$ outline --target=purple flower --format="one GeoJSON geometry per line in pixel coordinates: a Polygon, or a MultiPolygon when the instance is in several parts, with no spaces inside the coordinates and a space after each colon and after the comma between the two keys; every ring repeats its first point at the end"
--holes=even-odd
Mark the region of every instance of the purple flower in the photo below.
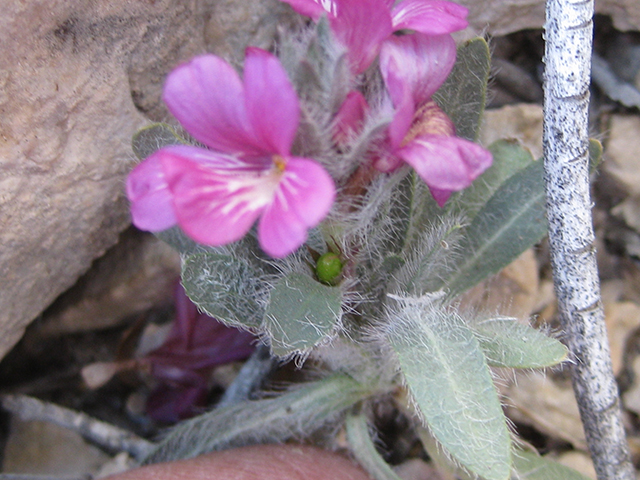
{"type": "Polygon", "coordinates": [[[176,314],[171,331],[161,346],[149,353],[138,362],[149,366],[151,375],[160,383],[150,394],[147,404],[147,411],[151,417],[159,421],[171,423],[192,416],[205,406],[208,393],[210,389],[209,383],[212,370],[217,366],[248,358],[254,349],[255,336],[248,332],[227,326],[199,311],[187,296],[182,286],[178,284],[174,292],[176,314]]]}
{"type": "Polygon", "coordinates": [[[354,73],[363,73],[379,53],[381,45],[391,37],[393,32],[404,30],[411,30],[428,35],[438,35],[447,34],[466,28],[468,24],[466,18],[468,11],[465,7],[443,0],[404,0],[393,6],[393,0],[282,0],[289,4],[298,12],[316,20],[323,15],[327,15],[333,32],[340,43],[345,45],[354,73]]]}
{"type": "Polygon", "coordinates": [[[292,156],[290,151],[299,123],[299,103],[292,85],[276,57],[258,48],[248,48],[246,56],[243,81],[227,62],[215,55],[202,55],[178,67],[168,76],[163,97],[170,111],[190,134],[209,149],[191,146],[174,146],[161,149],[149,157],[132,171],[127,180],[127,190],[134,224],[144,230],[161,231],[177,223],[193,240],[215,247],[241,239],[258,219],[258,239],[265,252],[274,257],[283,257],[292,252],[305,242],[308,229],[317,225],[329,212],[335,196],[335,186],[327,172],[314,160],[292,156]]]}
{"type": "Polygon", "coordinates": [[[444,112],[430,99],[449,74],[455,61],[456,47],[450,35],[429,36],[420,34],[392,38],[383,45],[380,56],[380,67],[395,113],[387,133],[387,138],[374,165],[381,171],[392,171],[405,162],[412,166],[429,187],[438,204],[442,207],[452,193],[466,188],[493,162],[489,151],[470,141],[456,137],[454,125],[444,112]]]}

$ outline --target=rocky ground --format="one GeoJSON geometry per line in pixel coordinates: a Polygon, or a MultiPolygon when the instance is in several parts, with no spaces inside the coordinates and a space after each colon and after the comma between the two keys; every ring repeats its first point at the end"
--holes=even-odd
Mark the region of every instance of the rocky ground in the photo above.
{"type": "MultiPolygon", "coordinates": [[[[174,289],[179,272],[179,258],[171,249],[153,237],[130,228],[120,233],[118,242],[93,263],[89,271],[39,315],[0,364],[0,394],[26,394],[89,415],[143,438],[153,438],[166,423],[147,401],[159,382],[149,363],[130,363],[164,342],[176,312],[174,289]]],[[[598,16],[591,116],[592,135],[605,145],[605,161],[593,178],[594,212],[603,295],[614,369],[620,385],[626,425],[636,465],[640,465],[640,158],[640,33],[623,32],[619,29],[640,29],[640,13],[629,3],[626,16],[605,1],[601,3],[613,17],[598,16]]],[[[522,141],[538,158],[541,154],[542,98],[541,80],[543,43],[540,29],[521,30],[538,25],[540,12],[534,8],[524,16],[522,2],[493,2],[515,9],[502,12],[513,21],[495,24],[491,44],[495,56],[491,95],[481,139],[485,145],[499,138],[512,137],[522,141]]],[[[585,442],[566,369],[557,371],[505,373],[500,383],[506,410],[520,436],[543,452],[595,478],[585,448],[585,442]]],[[[40,421],[21,421],[16,414],[3,413],[0,419],[0,454],[3,472],[37,474],[75,478],[120,470],[132,463],[132,456],[85,441],[77,432],[40,421]]],[[[494,278],[470,292],[465,301],[483,303],[486,307],[532,321],[561,338],[555,315],[554,298],[545,242],[525,254],[494,278]]],[[[435,478],[422,461],[408,427],[387,411],[380,426],[390,462],[402,464],[406,478],[435,478]]],[[[218,401],[242,365],[242,360],[206,370],[205,392],[198,406],[218,401]]],[[[299,375],[291,365],[283,365],[275,375],[289,379],[299,375]]],[[[13,410],[33,411],[33,406],[17,404],[13,410]]],[[[167,407],[175,414],[182,401],[175,401],[167,407]]],[[[110,230],[113,238],[122,227],[110,230]]],[[[485,19],[477,22],[480,30],[485,19]]]]}

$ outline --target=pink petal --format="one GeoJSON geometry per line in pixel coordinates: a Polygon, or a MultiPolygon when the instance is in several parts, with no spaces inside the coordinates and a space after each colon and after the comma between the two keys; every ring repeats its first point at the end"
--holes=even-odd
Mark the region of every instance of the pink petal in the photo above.
{"type": "Polygon", "coordinates": [[[449,191],[458,191],[467,187],[483,172],[491,165],[492,161],[491,153],[477,144],[460,138],[451,136],[424,135],[416,138],[396,153],[410,164],[430,188],[449,191]]]}
{"type": "Polygon", "coordinates": [[[362,129],[366,113],[368,112],[369,106],[363,95],[358,91],[352,89],[347,95],[344,101],[336,114],[334,121],[334,140],[338,143],[345,143],[353,136],[358,134],[362,129]]]}
{"type": "Polygon", "coordinates": [[[297,95],[287,75],[276,56],[257,48],[248,48],[246,52],[244,75],[244,84],[247,115],[259,147],[263,148],[265,152],[276,153],[287,157],[290,153],[290,148],[298,128],[299,116],[299,107],[297,95]]]}
{"type": "Polygon", "coordinates": [[[249,146],[255,144],[245,111],[243,86],[237,73],[225,60],[213,55],[202,55],[176,68],[168,77],[164,89],[163,98],[169,109],[182,125],[194,138],[215,150],[228,153],[252,153],[249,146]]]}
{"type": "Polygon", "coordinates": [[[453,192],[449,190],[442,190],[435,188],[430,188],[430,192],[437,204],[441,207],[443,207],[453,192]]]}
{"type": "Polygon", "coordinates": [[[334,18],[330,18],[331,28],[339,42],[348,49],[348,55],[352,69],[357,74],[364,72],[379,53],[381,43],[392,34],[391,16],[385,0],[341,0],[338,4],[338,15],[334,18]]]}
{"type": "Polygon", "coordinates": [[[260,243],[265,252],[273,257],[281,258],[294,251],[307,240],[307,230],[317,225],[328,213],[333,203],[335,196],[335,184],[324,168],[314,161],[307,159],[294,157],[289,159],[285,172],[280,184],[274,201],[265,211],[258,225],[258,235],[260,243]]]}
{"type": "Polygon", "coordinates": [[[404,0],[395,6],[392,10],[393,24],[394,30],[411,29],[429,35],[436,35],[449,34],[464,29],[469,25],[466,19],[468,13],[468,9],[458,4],[442,0],[404,0]]]}
{"type": "Polygon", "coordinates": [[[413,99],[413,93],[409,84],[403,81],[403,79],[400,75],[400,71],[397,67],[395,58],[391,57],[385,64],[386,71],[385,78],[385,83],[389,92],[395,111],[391,122],[388,128],[388,134],[391,148],[395,150],[400,147],[414,120],[416,106],[413,99]]]}
{"type": "Polygon", "coordinates": [[[380,54],[380,67],[385,83],[390,90],[394,103],[402,100],[394,91],[392,78],[404,85],[411,93],[415,106],[419,105],[427,101],[435,93],[445,80],[451,71],[456,59],[456,44],[450,35],[430,36],[416,33],[411,35],[395,36],[384,42],[380,54]]]}
{"type": "Polygon", "coordinates": [[[127,178],[126,183],[127,195],[131,203],[131,212],[134,225],[142,230],[155,232],[164,230],[173,226],[177,223],[173,205],[173,196],[168,187],[162,166],[161,159],[164,153],[160,150],[149,157],[133,169],[127,178]]]}
{"type": "Polygon", "coordinates": [[[338,0],[281,0],[287,3],[297,12],[303,15],[309,16],[315,20],[319,19],[324,14],[328,14],[330,17],[335,16],[337,8],[336,4],[338,0]]]}
{"type": "Polygon", "coordinates": [[[397,149],[392,146],[387,139],[387,141],[378,146],[373,158],[373,164],[374,168],[382,172],[388,173],[393,171],[402,166],[403,160],[395,153],[397,149]]]}
{"type": "MultiPolygon", "coordinates": [[[[185,233],[198,242],[208,245],[219,246],[238,240],[246,234],[265,207],[271,203],[281,174],[272,169],[267,170],[232,157],[222,157],[208,165],[183,155],[174,154],[163,158],[163,166],[169,187],[173,194],[175,210],[178,223],[185,233]],[[223,167],[218,166],[226,159],[228,164],[223,167]]],[[[217,156],[211,152],[202,149],[202,155],[217,156]]]]}

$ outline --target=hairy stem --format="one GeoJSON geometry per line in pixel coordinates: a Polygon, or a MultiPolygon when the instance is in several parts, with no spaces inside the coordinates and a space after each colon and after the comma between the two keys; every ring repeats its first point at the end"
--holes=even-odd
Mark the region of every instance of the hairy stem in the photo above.
{"type": "Polygon", "coordinates": [[[590,206],[588,152],[588,119],[590,64],[593,30],[592,21],[594,0],[547,0],[545,34],[546,39],[545,62],[544,138],[545,176],[552,266],[560,316],[568,347],[573,357],[572,379],[588,443],[599,480],[632,480],[634,476],[622,422],[618,391],[613,374],[601,300],[590,206]]]}

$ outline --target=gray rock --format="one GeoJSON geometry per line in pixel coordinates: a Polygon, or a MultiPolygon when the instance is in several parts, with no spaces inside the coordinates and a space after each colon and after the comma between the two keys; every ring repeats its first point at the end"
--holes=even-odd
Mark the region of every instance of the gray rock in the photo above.
{"type": "MultiPolygon", "coordinates": [[[[545,0],[457,0],[457,2],[466,6],[470,9],[469,19],[472,26],[478,31],[486,30],[493,35],[499,36],[525,29],[534,28],[541,28],[545,20],[545,0]]],[[[597,0],[596,5],[596,11],[601,14],[610,15],[616,28],[623,31],[634,30],[640,30],[640,3],[636,0],[597,0]]]]}
{"type": "Polygon", "coordinates": [[[226,0],[174,0],[87,2],[79,0],[29,0],[25,2],[6,2],[0,22],[0,156],[0,359],[20,339],[26,325],[43,311],[57,296],[70,287],[92,262],[117,241],[119,233],[129,225],[128,205],[124,193],[124,178],[135,162],[130,145],[131,135],[150,120],[167,120],[169,116],[160,100],[162,84],[167,73],[178,63],[207,50],[236,51],[263,30],[258,24],[268,11],[273,22],[277,0],[232,3],[226,0]],[[214,13],[216,21],[227,18],[223,33],[215,35],[216,26],[210,26],[214,13]],[[244,32],[238,41],[234,31],[244,32]]]}

